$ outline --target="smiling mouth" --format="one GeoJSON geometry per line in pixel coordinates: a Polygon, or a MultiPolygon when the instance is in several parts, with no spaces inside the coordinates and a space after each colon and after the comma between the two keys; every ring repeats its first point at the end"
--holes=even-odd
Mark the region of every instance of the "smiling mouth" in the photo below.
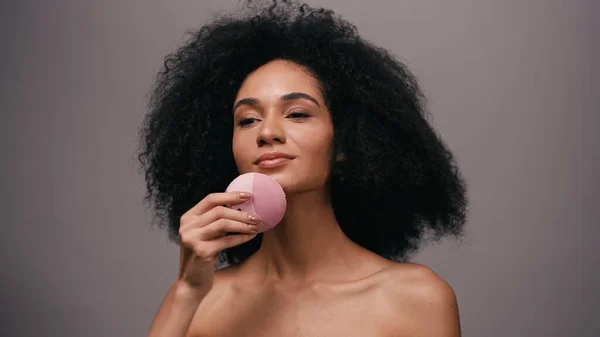
{"type": "Polygon", "coordinates": [[[272,168],[281,166],[292,160],[292,159],[280,157],[281,158],[277,158],[265,160],[260,161],[257,165],[258,166],[262,168],[272,168]]]}

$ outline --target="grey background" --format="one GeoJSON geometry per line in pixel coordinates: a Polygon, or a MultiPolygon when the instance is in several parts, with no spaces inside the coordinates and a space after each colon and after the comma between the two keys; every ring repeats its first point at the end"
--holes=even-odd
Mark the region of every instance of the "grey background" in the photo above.
{"type": "MultiPolygon", "coordinates": [[[[600,169],[598,97],[599,1],[517,0],[403,1],[381,0],[331,0],[308,2],[332,8],[357,25],[363,36],[393,51],[413,69],[428,95],[435,125],[457,157],[469,184],[471,207],[466,240],[427,246],[413,259],[434,269],[453,286],[458,296],[464,336],[599,336],[599,248],[599,183],[594,173],[600,169]]],[[[185,30],[201,27],[216,10],[232,9],[238,0],[228,1],[124,1],[26,1],[0,4],[1,63],[0,122],[1,169],[0,336],[144,336],[178,268],[178,246],[167,241],[166,233],[150,226],[151,214],[143,204],[144,183],[133,154],[137,145],[137,130],[145,112],[146,96],[165,55],[183,42],[185,30]]]]}

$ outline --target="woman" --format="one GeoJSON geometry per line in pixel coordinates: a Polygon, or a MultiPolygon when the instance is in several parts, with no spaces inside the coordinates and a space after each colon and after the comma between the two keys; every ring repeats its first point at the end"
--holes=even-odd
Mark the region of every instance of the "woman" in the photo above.
{"type": "Polygon", "coordinates": [[[242,15],[221,18],[202,28],[180,50],[168,56],[153,93],[150,110],[141,133],[142,147],[139,158],[145,169],[148,189],[147,200],[153,199],[157,215],[166,220],[171,238],[181,245],[180,270],[151,327],[150,336],[461,336],[456,297],[451,287],[427,267],[405,261],[429,233],[434,240],[448,234],[459,238],[466,218],[466,189],[452,155],[427,122],[423,96],[410,71],[384,50],[358,37],[355,27],[329,11],[285,1],[267,7],[250,4],[242,15]],[[253,196],[238,192],[222,193],[237,174],[259,172],[275,178],[285,190],[288,204],[283,221],[273,229],[257,235],[254,224],[257,220],[242,212],[221,205],[240,203],[253,196]]]}

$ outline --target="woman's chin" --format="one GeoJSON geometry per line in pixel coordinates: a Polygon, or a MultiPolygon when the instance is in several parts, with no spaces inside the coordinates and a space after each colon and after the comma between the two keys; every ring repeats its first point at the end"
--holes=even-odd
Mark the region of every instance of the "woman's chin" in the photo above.
{"type": "Polygon", "coordinates": [[[323,186],[316,186],[307,182],[298,181],[297,179],[285,179],[285,177],[277,178],[278,177],[273,177],[282,187],[286,195],[289,199],[290,196],[303,194],[309,192],[313,192],[319,190],[323,186]]]}
{"type": "Polygon", "coordinates": [[[243,173],[248,173],[253,172],[267,175],[275,180],[281,186],[284,191],[286,195],[299,194],[311,191],[323,186],[314,186],[319,184],[317,180],[321,179],[315,179],[315,181],[300,181],[298,175],[291,170],[283,169],[271,169],[267,170],[256,167],[251,171],[243,173]]]}

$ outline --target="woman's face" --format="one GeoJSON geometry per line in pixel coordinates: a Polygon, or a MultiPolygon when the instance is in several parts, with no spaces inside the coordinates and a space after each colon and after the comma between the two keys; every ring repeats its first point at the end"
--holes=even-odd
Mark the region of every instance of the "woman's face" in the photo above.
{"type": "Polygon", "coordinates": [[[239,90],[234,103],[234,112],[233,153],[239,173],[257,172],[269,175],[280,183],[287,193],[298,193],[323,187],[329,175],[333,149],[333,127],[329,112],[314,78],[296,64],[280,60],[276,60],[262,66],[247,76],[239,90]],[[279,159],[259,161],[259,156],[272,154],[279,159]]]}

